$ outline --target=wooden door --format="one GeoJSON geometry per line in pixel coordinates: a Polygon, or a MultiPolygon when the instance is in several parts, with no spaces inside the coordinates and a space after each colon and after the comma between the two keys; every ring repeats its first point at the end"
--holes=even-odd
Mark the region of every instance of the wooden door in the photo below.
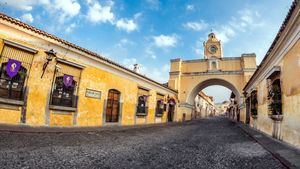
{"type": "Polygon", "coordinates": [[[110,90],[109,90],[107,102],[106,113],[106,122],[118,122],[119,114],[120,97],[120,92],[116,90],[112,89],[110,90]]]}

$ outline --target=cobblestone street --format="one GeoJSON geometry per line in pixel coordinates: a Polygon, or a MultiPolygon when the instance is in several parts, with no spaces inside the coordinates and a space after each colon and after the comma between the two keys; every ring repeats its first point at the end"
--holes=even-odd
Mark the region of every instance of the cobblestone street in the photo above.
{"type": "Polygon", "coordinates": [[[12,133],[4,132],[0,133],[1,142],[0,143],[0,164],[1,168],[164,168],[236,168],[285,168],[273,156],[248,136],[234,123],[223,117],[212,117],[214,118],[205,119],[189,122],[182,124],[168,124],[168,125],[116,130],[112,129],[101,131],[82,133],[12,133]]]}

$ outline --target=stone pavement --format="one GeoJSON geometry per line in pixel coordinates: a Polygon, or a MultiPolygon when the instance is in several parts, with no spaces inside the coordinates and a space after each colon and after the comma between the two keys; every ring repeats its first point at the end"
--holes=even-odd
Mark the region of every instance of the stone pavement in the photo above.
{"type": "Polygon", "coordinates": [[[0,131],[0,168],[109,168],[160,168],[164,169],[169,168],[202,168],[207,169],[214,168],[218,169],[227,168],[231,169],[246,168],[260,168],[267,169],[286,168],[282,163],[247,134],[235,123],[224,117],[214,117],[212,118],[197,120],[185,123],[175,123],[163,125],[120,129],[100,130],[74,133],[70,132],[66,133],[28,133],[0,131]]]}
{"type": "Polygon", "coordinates": [[[275,139],[259,131],[244,124],[239,124],[240,127],[263,147],[267,150],[284,165],[288,168],[300,168],[300,150],[288,144],[281,141],[275,139]]]}

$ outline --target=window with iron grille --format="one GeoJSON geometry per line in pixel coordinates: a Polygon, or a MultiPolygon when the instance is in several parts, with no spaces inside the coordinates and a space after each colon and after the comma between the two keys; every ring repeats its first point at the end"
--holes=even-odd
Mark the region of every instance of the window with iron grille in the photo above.
{"type": "Polygon", "coordinates": [[[24,98],[25,88],[29,72],[32,62],[34,54],[34,53],[22,49],[17,48],[17,47],[5,44],[2,51],[1,56],[0,80],[0,97],[3,98],[22,101],[24,98]]]}
{"type": "Polygon", "coordinates": [[[57,63],[57,67],[60,68],[56,70],[55,75],[54,82],[52,90],[51,99],[51,105],[69,107],[77,108],[77,102],[78,98],[77,93],[79,82],[81,71],[81,69],[68,65],[61,63],[57,63]]]}
{"type": "Polygon", "coordinates": [[[138,91],[138,97],[137,112],[136,111],[137,116],[146,116],[148,113],[148,104],[149,90],[143,89],[144,88],[139,88],[138,91]]]}
{"type": "Polygon", "coordinates": [[[157,97],[156,100],[157,98],[156,105],[156,116],[160,117],[161,116],[163,115],[164,109],[164,95],[158,94],[157,93],[157,97]]]}

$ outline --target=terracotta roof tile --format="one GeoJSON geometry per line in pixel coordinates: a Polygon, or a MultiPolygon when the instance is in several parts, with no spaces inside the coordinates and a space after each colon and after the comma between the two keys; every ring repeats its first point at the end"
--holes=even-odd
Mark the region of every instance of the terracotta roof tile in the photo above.
{"type": "Polygon", "coordinates": [[[9,16],[3,13],[0,13],[0,19],[8,21],[13,24],[17,25],[24,28],[46,37],[54,40],[63,44],[71,47],[81,51],[92,56],[102,60],[108,63],[118,67],[124,70],[125,71],[132,73],[157,84],[172,91],[177,92],[177,91],[166,86],[156,81],[133,71],[119,64],[100,55],[85,48],[81,47],[77,45],[67,41],[56,36],[48,33],[44,31],[33,26],[27,24],[9,16]]]}

